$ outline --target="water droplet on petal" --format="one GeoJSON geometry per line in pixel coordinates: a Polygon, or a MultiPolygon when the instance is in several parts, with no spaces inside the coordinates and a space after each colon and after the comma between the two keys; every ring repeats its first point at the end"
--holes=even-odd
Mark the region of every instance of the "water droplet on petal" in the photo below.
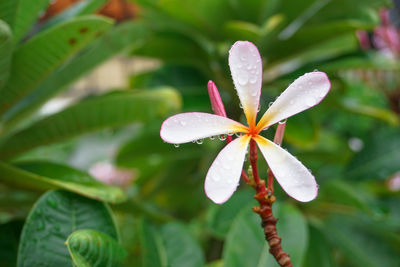
{"type": "Polygon", "coordinates": [[[312,97],[308,97],[306,100],[306,104],[310,107],[315,105],[316,103],[316,102],[315,98],[312,97]]]}
{"type": "Polygon", "coordinates": [[[226,135],[220,135],[219,138],[219,140],[223,141],[226,140],[226,135]]]}
{"type": "Polygon", "coordinates": [[[245,72],[243,72],[239,74],[238,77],[238,81],[240,85],[246,85],[248,82],[248,74],[245,72]]]}
{"type": "Polygon", "coordinates": [[[249,80],[251,84],[252,83],[253,84],[257,82],[257,77],[255,76],[251,76],[249,80]]]}

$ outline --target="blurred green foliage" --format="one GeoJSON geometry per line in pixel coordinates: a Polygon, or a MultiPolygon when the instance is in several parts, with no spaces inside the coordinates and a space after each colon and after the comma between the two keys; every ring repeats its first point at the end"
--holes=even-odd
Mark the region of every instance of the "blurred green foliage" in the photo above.
{"type": "MultiPolygon", "coordinates": [[[[361,51],[355,32],[359,30],[371,31],[380,22],[378,10],[391,4],[384,0],[314,0],[300,1],[278,0],[133,0],[139,11],[135,20],[112,25],[112,20],[93,14],[105,1],[87,0],[74,6],[49,22],[33,24],[48,2],[38,0],[36,6],[25,0],[5,0],[0,5],[0,193],[0,266],[15,266],[18,256],[18,266],[53,266],[73,263],[79,266],[120,266],[160,266],[278,266],[269,254],[258,217],[250,209],[255,203],[252,190],[243,184],[227,203],[217,206],[207,199],[203,191],[204,176],[224,142],[206,139],[203,145],[185,144],[177,148],[161,141],[159,131],[162,120],[171,114],[181,111],[211,111],[206,88],[207,80],[213,80],[219,88],[229,117],[243,120],[227,64],[228,49],[236,40],[248,40],[256,44],[263,58],[264,78],[261,102],[270,103],[299,75],[317,69],[327,72],[332,82],[332,88],[327,98],[316,107],[288,120],[283,146],[295,154],[315,175],[320,187],[319,198],[309,203],[298,203],[291,199],[276,185],[277,200],[273,212],[279,219],[277,227],[284,249],[291,255],[294,266],[400,266],[400,190],[393,181],[400,178],[400,146],[399,115],[391,97],[400,90],[398,61],[384,56],[378,51],[361,51]],[[88,97],[54,114],[42,117],[36,113],[43,104],[95,67],[120,52],[128,56],[157,58],[162,64],[157,69],[132,75],[126,90],[88,97]],[[100,183],[88,174],[89,166],[111,148],[116,153],[105,157],[120,167],[132,170],[136,179],[125,189],[100,183]],[[39,193],[49,189],[63,189],[45,193],[34,205],[39,193]],[[110,208],[101,201],[114,203],[110,208]],[[21,231],[22,218],[26,223],[21,231]]],[[[260,160],[261,177],[266,178],[267,164],[260,160]]],[[[269,138],[274,134],[271,130],[265,133],[269,138]]]]}

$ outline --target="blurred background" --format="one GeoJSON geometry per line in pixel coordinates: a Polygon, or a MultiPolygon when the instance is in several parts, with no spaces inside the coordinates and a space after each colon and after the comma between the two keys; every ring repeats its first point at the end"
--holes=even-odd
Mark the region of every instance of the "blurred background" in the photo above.
{"type": "MultiPolygon", "coordinates": [[[[215,205],[204,195],[203,184],[208,168],[225,143],[217,139],[198,144],[189,143],[177,147],[164,143],[159,136],[160,124],[169,115],[190,111],[212,112],[206,88],[208,80],[213,80],[219,89],[229,118],[245,122],[231,79],[227,60],[229,47],[237,40],[249,40],[257,46],[263,59],[263,82],[260,114],[298,76],[316,69],[327,73],[332,83],[331,92],[318,106],[288,119],[283,145],[313,172],[320,187],[317,199],[309,203],[299,203],[290,198],[276,185],[275,215],[279,218],[277,227],[284,249],[291,255],[294,266],[314,267],[329,266],[400,266],[400,0],[310,0],[300,1],[278,0],[74,0],[36,1],[20,0],[18,8],[12,0],[3,0],[0,5],[0,266],[15,266],[18,257],[18,266],[36,266],[22,263],[24,251],[19,243],[28,240],[27,222],[35,219],[30,210],[45,204],[35,203],[47,189],[62,189],[87,198],[108,202],[125,255],[122,266],[206,266],[211,267],[278,266],[268,252],[258,216],[250,210],[256,204],[252,188],[242,183],[232,198],[223,205],[215,205]],[[26,234],[20,237],[23,226],[26,234]]],[[[266,179],[267,165],[259,159],[261,177],[266,179]]],[[[54,215],[43,224],[50,225],[59,217],[54,215]]],[[[272,138],[275,130],[269,129],[264,136],[272,138]]],[[[45,262],[56,262],[49,253],[45,262]]]]}

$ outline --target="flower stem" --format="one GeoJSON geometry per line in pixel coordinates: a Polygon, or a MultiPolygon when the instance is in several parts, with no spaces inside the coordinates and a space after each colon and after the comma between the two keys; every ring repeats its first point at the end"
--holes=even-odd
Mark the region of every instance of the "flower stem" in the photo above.
{"type": "MultiPolygon", "coordinates": [[[[249,157],[252,168],[254,179],[254,184],[253,186],[256,191],[255,199],[259,202],[259,206],[253,207],[253,211],[261,216],[262,226],[264,230],[265,238],[270,248],[269,251],[274,257],[278,264],[282,267],[293,267],[290,257],[287,253],[283,251],[281,244],[281,237],[278,236],[276,226],[278,219],[273,216],[272,205],[276,198],[273,194],[273,174],[269,169],[268,174],[268,189],[266,188],[264,180],[260,179],[257,167],[257,147],[256,142],[252,139],[250,142],[250,150],[249,157]]],[[[285,128],[285,123],[283,123],[278,125],[274,140],[274,143],[281,144],[285,128]]]]}

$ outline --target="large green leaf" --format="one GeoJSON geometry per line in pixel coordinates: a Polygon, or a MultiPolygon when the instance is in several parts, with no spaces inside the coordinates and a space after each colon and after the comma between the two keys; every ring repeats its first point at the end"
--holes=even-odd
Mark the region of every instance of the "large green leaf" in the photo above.
{"type": "Polygon", "coordinates": [[[172,89],[164,88],[164,89],[144,91],[128,91],[95,97],[72,106],[56,114],[50,116],[15,134],[0,144],[0,158],[14,156],[20,153],[39,146],[62,141],[82,134],[106,128],[121,126],[135,122],[141,122],[148,121],[157,117],[161,117],[173,111],[177,110],[180,106],[180,96],[172,89]]]}
{"type": "Polygon", "coordinates": [[[101,267],[105,266],[110,267],[115,267],[120,266],[122,258],[126,255],[124,248],[113,238],[106,234],[90,229],[85,229],[83,230],[78,230],[72,233],[68,238],[66,242],[68,249],[74,263],[78,267],[101,267]]]}
{"type": "Polygon", "coordinates": [[[19,47],[15,52],[9,80],[5,87],[0,91],[2,97],[0,100],[0,113],[2,114],[14,104],[18,101],[26,96],[31,92],[47,77],[58,67],[90,42],[100,34],[110,28],[112,24],[110,20],[99,16],[83,16],[58,25],[42,33],[37,35],[19,47]]]}
{"type": "MultiPolygon", "coordinates": [[[[265,240],[263,231],[260,225],[261,220],[258,215],[253,212],[250,207],[245,207],[236,218],[228,234],[223,252],[224,266],[230,267],[241,266],[278,266],[275,260],[268,252],[268,245],[265,240]]],[[[274,216],[278,218],[277,229],[278,235],[282,237],[282,244],[283,250],[289,254],[294,266],[300,266],[304,258],[308,242],[308,231],[306,223],[301,213],[293,206],[283,203],[278,205],[274,204],[274,216]]]]}
{"type": "Polygon", "coordinates": [[[83,171],[77,170],[64,165],[47,162],[26,162],[18,164],[17,167],[0,162],[0,181],[14,186],[39,190],[42,190],[54,188],[59,188],[68,190],[91,198],[114,203],[123,201],[126,197],[122,190],[118,187],[108,186],[99,182],[83,171]]]}
{"type": "Polygon", "coordinates": [[[376,129],[372,132],[367,140],[365,140],[365,146],[360,152],[355,155],[352,161],[349,165],[345,174],[347,178],[358,180],[371,179],[385,179],[389,176],[400,170],[400,132],[398,128],[384,128],[382,129],[376,129]]]}
{"type": "Polygon", "coordinates": [[[17,265],[18,267],[27,266],[47,266],[51,267],[58,266],[72,266],[72,261],[65,242],[70,234],[79,229],[93,229],[108,235],[118,240],[118,234],[112,217],[109,208],[103,203],[80,196],[69,192],[59,191],[50,191],[42,196],[35,204],[26,221],[22,233],[19,247],[17,265]]]}
{"type": "Polygon", "coordinates": [[[233,196],[227,202],[222,205],[212,205],[208,213],[207,220],[207,225],[211,233],[222,239],[224,239],[228,233],[234,221],[238,214],[241,210],[243,206],[248,206],[252,201],[255,206],[256,203],[253,197],[255,191],[251,190],[237,190],[233,196]]]}
{"type": "Polygon", "coordinates": [[[310,239],[309,244],[304,262],[302,266],[305,267],[334,267],[333,255],[332,250],[329,244],[320,231],[314,227],[310,227],[310,239]]]}
{"type": "Polygon", "coordinates": [[[11,27],[13,31],[14,37],[14,41],[17,42],[22,39],[31,28],[41,12],[45,10],[50,0],[38,0],[34,1],[28,0],[2,0],[0,3],[0,18],[4,19],[11,27]]]}
{"type": "Polygon", "coordinates": [[[72,83],[72,82],[81,77],[97,66],[111,57],[129,47],[141,44],[148,34],[145,27],[141,24],[137,22],[130,21],[118,25],[91,43],[88,48],[83,51],[54,72],[27,97],[8,111],[4,116],[5,123],[9,123],[14,124],[25,115],[31,113],[47,100],[51,98],[72,83]]]}
{"type": "Polygon", "coordinates": [[[332,215],[317,227],[324,232],[325,237],[343,256],[349,264],[348,266],[363,267],[398,266],[398,252],[388,242],[384,242],[384,232],[389,231],[382,220],[375,220],[371,218],[367,218],[361,214],[354,214],[357,216],[332,215]],[[375,232],[368,228],[372,225],[376,225],[380,229],[375,232]]]}
{"type": "Polygon", "coordinates": [[[159,230],[154,227],[148,220],[142,220],[140,232],[142,253],[142,267],[151,267],[155,266],[164,267],[170,266],[179,267],[195,267],[204,265],[204,257],[201,249],[199,245],[188,232],[184,225],[174,222],[166,224],[159,230]]]}
{"type": "Polygon", "coordinates": [[[0,20],[0,89],[5,85],[9,77],[10,66],[13,49],[12,36],[13,38],[11,31],[9,27],[4,21],[0,20]]]}

